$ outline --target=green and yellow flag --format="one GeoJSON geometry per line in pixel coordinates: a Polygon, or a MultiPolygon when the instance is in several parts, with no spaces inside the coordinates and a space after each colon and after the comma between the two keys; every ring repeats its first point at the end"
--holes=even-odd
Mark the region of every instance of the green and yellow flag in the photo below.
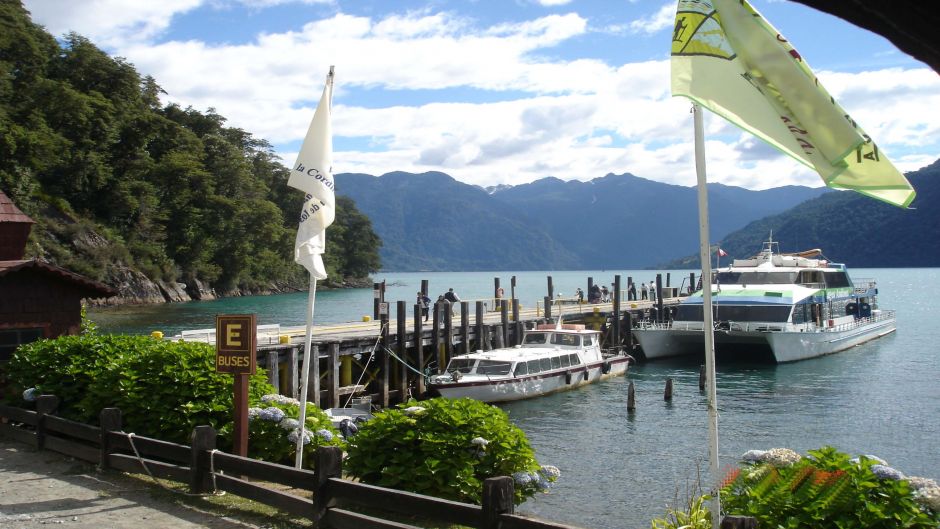
{"type": "Polygon", "coordinates": [[[851,189],[897,206],[907,207],[915,197],[915,192],[908,181],[888,160],[873,141],[825,90],[796,49],[754,9],[744,0],[679,0],[672,42],[672,95],[687,97],[762,139],[807,166],[815,169],[829,187],[851,189]]]}

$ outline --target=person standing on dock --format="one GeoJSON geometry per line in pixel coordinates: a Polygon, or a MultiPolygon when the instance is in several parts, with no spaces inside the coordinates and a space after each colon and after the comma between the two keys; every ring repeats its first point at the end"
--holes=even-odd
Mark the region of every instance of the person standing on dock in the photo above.
{"type": "Polygon", "coordinates": [[[648,298],[648,288],[646,284],[647,283],[641,283],[641,299],[643,300],[647,300],[648,298]]]}
{"type": "MultiPolygon", "coordinates": [[[[444,299],[449,302],[453,306],[461,301],[458,295],[454,292],[453,288],[449,288],[447,293],[444,294],[444,299]]],[[[456,309],[452,309],[452,314],[456,314],[456,309]]]]}
{"type": "Polygon", "coordinates": [[[582,304],[584,300],[584,295],[583,291],[579,286],[576,291],[577,301],[578,299],[578,304],[582,304]]]}
{"type": "Polygon", "coordinates": [[[637,299],[637,295],[635,283],[631,281],[629,285],[628,292],[628,301],[636,301],[637,299]]]}
{"type": "Polygon", "coordinates": [[[652,301],[656,301],[656,287],[654,282],[650,280],[649,290],[650,300],[652,301]]]}
{"type": "Polygon", "coordinates": [[[420,308],[423,317],[423,321],[427,322],[429,315],[429,310],[430,298],[419,291],[417,294],[417,303],[420,308]]]}
{"type": "Polygon", "coordinates": [[[607,289],[606,285],[601,288],[601,298],[602,302],[606,303],[610,301],[608,287],[607,289]]]}

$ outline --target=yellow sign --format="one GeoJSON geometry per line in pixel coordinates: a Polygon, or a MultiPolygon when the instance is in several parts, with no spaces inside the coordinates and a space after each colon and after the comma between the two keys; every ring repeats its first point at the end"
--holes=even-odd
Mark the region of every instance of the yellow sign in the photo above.
{"type": "Polygon", "coordinates": [[[252,374],[256,373],[256,317],[253,313],[248,315],[218,315],[216,329],[216,347],[217,351],[216,364],[216,370],[221,373],[252,374]]]}

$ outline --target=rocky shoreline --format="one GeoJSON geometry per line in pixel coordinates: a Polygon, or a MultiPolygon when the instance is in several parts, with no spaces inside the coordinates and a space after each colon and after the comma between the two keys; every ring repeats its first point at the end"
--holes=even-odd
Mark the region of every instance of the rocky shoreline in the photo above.
{"type": "MultiPolygon", "coordinates": [[[[139,271],[126,267],[116,267],[111,269],[104,283],[118,290],[118,295],[108,298],[86,299],[87,305],[96,307],[128,305],[159,304],[203,300],[211,300],[220,298],[297,292],[306,290],[307,286],[303,285],[273,283],[260,288],[220,291],[196,278],[188,283],[152,280],[139,271]]],[[[350,288],[366,288],[372,285],[372,278],[345,278],[339,281],[326,281],[319,283],[318,287],[326,290],[350,288]]]]}

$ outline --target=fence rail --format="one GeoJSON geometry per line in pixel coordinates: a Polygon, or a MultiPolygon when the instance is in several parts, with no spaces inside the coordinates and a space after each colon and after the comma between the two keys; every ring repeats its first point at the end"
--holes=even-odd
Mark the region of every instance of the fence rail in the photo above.
{"type": "MultiPolygon", "coordinates": [[[[315,471],[300,469],[216,451],[216,432],[209,426],[199,426],[192,433],[192,446],[182,445],[123,432],[121,412],[115,408],[105,408],[99,415],[100,426],[93,426],[54,416],[60,400],[56,396],[43,395],[36,401],[36,412],[0,404],[0,435],[42,450],[51,450],[108,468],[188,483],[191,493],[223,491],[243,497],[313,521],[316,527],[326,529],[420,529],[412,525],[387,519],[389,513],[401,518],[457,524],[482,529],[579,529],[573,526],[514,514],[514,483],[511,477],[496,477],[484,480],[481,506],[351,481],[342,477],[342,450],[337,447],[321,447],[316,451],[315,471]],[[274,489],[272,483],[303,491],[306,497],[274,489]]],[[[725,517],[721,529],[757,526],[743,526],[735,517],[725,517]]]]}

